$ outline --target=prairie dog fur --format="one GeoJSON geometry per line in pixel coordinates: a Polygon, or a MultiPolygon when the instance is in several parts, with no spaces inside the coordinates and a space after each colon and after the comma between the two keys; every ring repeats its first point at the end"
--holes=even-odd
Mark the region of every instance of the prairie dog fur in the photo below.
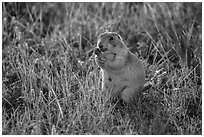
{"type": "Polygon", "coordinates": [[[128,103],[134,98],[135,94],[141,91],[144,85],[145,81],[144,67],[142,65],[140,60],[133,53],[132,54],[124,43],[120,35],[114,32],[105,32],[100,35],[97,42],[97,47],[95,51],[96,57],[96,62],[101,69],[102,67],[103,75],[102,88],[103,92],[112,92],[110,93],[114,96],[112,97],[118,97],[122,99],[124,101],[128,103]]]}

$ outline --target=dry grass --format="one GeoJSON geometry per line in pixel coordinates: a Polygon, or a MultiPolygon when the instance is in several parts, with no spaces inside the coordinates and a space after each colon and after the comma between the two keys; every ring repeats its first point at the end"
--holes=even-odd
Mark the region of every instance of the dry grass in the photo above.
{"type": "Polygon", "coordinates": [[[3,134],[202,134],[202,93],[201,78],[202,16],[202,3],[3,3],[2,14],[3,18],[2,37],[3,42],[2,49],[2,128],[3,134]],[[101,82],[101,75],[98,67],[95,63],[93,54],[87,57],[87,52],[95,46],[97,40],[97,36],[106,30],[118,32],[122,36],[126,43],[134,53],[138,55],[146,67],[146,80],[154,86],[142,93],[135,104],[114,109],[114,104],[108,104],[108,97],[107,93],[103,93],[100,88],[101,82]]]}

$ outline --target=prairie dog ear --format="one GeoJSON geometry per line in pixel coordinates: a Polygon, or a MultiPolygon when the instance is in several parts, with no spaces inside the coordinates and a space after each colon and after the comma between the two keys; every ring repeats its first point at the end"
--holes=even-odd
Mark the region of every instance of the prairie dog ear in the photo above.
{"type": "Polygon", "coordinates": [[[123,40],[121,36],[120,35],[117,36],[118,38],[119,39],[122,41],[123,40]]]}
{"type": "Polygon", "coordinates": [[[114,34],[118,39],[122,41],[122,38],[118,33],[114,32],[114,34]]]}

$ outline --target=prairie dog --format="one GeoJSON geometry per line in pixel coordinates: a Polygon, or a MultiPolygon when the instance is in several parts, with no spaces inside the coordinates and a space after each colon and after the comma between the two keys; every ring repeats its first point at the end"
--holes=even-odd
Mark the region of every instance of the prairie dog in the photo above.
{"type": "Polygon", "coordinates": [[[122,98],[122,100],[128,103],[134,98],[135,94],[141,91],[144,85],[145,81],[144,67],[143,66],[138,58],[134,54],[130,52],[126,45],[124,43],[120,35],[114,32],[105,32],[100,35],[97,42],[97,47],[95,51],[96,57],[96,62],[100,68],[102,68],[103,75],[102,88],[103,92],[111,92],[112,96],[122,98]]]}

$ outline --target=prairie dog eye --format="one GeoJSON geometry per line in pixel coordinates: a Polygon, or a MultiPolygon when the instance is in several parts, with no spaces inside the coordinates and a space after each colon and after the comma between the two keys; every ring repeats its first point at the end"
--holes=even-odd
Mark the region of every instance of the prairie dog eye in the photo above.
{"type": "Polygon", "coordinates": [[[109,39],[111,42],[113,39],[112,35],[109,39]]]}

